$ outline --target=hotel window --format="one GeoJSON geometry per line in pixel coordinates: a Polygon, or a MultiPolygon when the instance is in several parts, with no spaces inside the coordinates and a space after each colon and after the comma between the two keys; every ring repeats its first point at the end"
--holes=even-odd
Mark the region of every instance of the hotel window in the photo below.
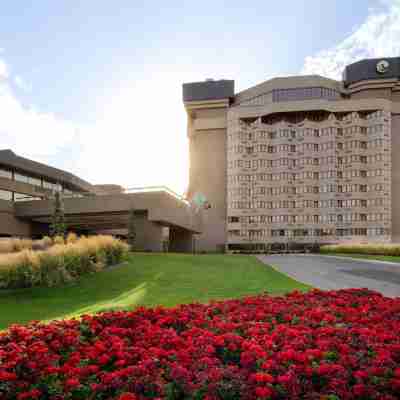
{"type": "Polygon", "coordinates": [[[28,177],[28,183],[35,186],[40,187],[42,186],[42,182],[41,179],[32,177],[28,177]]]}
{"type": "Polygon", "coordinates": [[[14,192],[14,201],[17,202],[26,201],[41,200],[41,198],[39,197],[35,197],[27,194],[19,193],[14,192]]]}
{"type": "Polygon", "coordinates": [[[12,172],[8,170],[0,169],[0,177],[10,179],[12,179],[12,172]]]}
{"type": "Polygon", "coordinates": [[[12,201],[12,192],[4,190],[1,190],[0,188],[0,200],[12,201]]]}
{"type": "Polygon", "coordinates": [[[277,137],[277,133],[274,131],[270,132],[268,134],[269,139],[275,139],[277,137]]]}
{"type": "Polygon", "coordinates": [[[29,181],[29,177],[18,173],[15,173],[14,176],[15,181],[26,183],[30,182],[29,181]]]}

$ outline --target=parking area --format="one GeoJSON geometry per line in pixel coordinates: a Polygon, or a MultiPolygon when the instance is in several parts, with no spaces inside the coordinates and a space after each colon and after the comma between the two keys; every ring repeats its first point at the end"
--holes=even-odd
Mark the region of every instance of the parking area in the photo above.
{"type": "Polygon", "coordinates": [[[265,263],[273,266],[280,271],[300,281],[324,290],[328,290],[350,288],[368,288],[379,292],[390,297],[396,297],[400,296],[400,264],[370,260],[354,259],[343,257],[312,255],[292,254],[294,255],[260,255],[256,257],[265,263]]]}

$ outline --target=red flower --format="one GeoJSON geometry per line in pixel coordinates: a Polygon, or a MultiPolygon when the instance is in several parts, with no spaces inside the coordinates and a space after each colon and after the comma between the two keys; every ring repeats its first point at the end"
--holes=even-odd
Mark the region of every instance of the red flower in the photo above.
{"type": "Polygon", "coordinates": [[[273,383],[274,379],[273,376],[267,373],[258,372],[258,373],[253,374],[253,379],[258,383],[273,383]]]}
{"type": "Polygon", "coordinates": [[[136,398],[135,394],[131,393],[122,393],[118,398],[118,400],[137,400],[137,396],[136,398]]]}
{"type": "Polygon", "coordinates": [[[258,387],[255,389],[255,393],[258,399],[267,399],[271,398],[273,394],[273,390],[271,388],[267,387],[258,387]]]}
{"type": "Polygon", "coordinates": [[[134,311],[107,312],[93,316],[84,316],[79,320],[55,321],[46,325],[35,323],[28,326],[11,326],[7,332],[0,333],[0,381],[4,387],[0,395],[1,400],[39,400],[42,395],[38,389],[47,386],[49,392],[65,391],[59,397],[73,398],[77,388],[86,388],[88,397],[109,398],[111,393],[121,393],[115,400],[136,400],[151,396],[154,400],[165,398],[172,389],[188,399],[202,394],[204,400],[216,400],[227,391],[236,398],[267,400],[280,397],[290,400],[307,398],[320,399],[331,393],[342,399],[369,398],[384,400],[394,400],[400,388],[400,298],[389,299],[363,288],[325,292],[316,290],[303,294],[298,292],[279,297],[257,296],[208,304],[191,304],[169,309],[160,307],[152,309],[139,308],[134,311]]]}
{"type": "Polygon", "coordinates": [[[65,387],[69,389],[73,389],[79,386],[80,385],[80,381],[76,378],[70,378],[65,381],[65,387]]]}

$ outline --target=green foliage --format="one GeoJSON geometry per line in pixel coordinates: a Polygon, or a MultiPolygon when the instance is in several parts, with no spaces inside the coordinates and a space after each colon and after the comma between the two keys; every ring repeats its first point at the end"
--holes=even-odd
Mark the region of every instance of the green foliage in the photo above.
{"type": "Polygon", "coordinates": [[[127,241],[132,252],[135,249],[136,233],[136,222],[135,211],[133,207],[129,210],[128,223],[128,230],[127,241]]]}
{"type": "Polygon", "coordinates": [[[327,245],[321,246],[320,252],[324,254],[334,253],[347,254],[371,255],[394,256],[400,256],[400,245],[396,244],[383,243],[379,243],[357,244],[353,243],[351,244],[327,245]]]}
{"type": "Polygon", "coordinates": [[[50,226],[50,236],[54,238],[54,237],[58,236],[65,237],[67,229],[65,217],[63,204],[60,192],[56,191],[54,199],[54,211],[52,216],[52,220],[50,226]]]}

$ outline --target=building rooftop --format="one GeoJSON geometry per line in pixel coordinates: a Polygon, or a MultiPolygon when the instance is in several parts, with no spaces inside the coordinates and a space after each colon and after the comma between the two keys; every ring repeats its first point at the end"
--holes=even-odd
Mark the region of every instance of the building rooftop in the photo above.
{"type": "Polygon", "coordinates": [[[94,190],[93,186],[88,182],[68,172],[19,156],[9,149],[0,150],[0,165],[6,167],[10,167],[24,173],[49,179],[57,183],[64,183],[72,189],[77,189],[83,191],[93,192],[94,190]]]}

